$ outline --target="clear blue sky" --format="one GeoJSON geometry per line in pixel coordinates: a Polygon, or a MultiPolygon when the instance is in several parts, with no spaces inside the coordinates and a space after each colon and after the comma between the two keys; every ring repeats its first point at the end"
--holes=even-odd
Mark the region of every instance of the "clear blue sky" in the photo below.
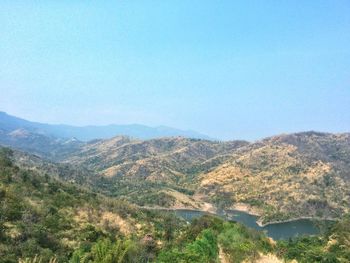
{"type": "Polygon", "coordinates": [[[350,131],[350,0],[271,1],[267,0],[253,1],[158,0],[146,1],[85,1],[59,0],[31,1],[1,0],[0,5],[0,110],[32,120],[52,123],[83,124],[138,123],[150,125],[166,125],[184,129],[193,129],[217,138],[228,139],[240,138],[253,139],[285,132],[312,130],[335,132],[350,131]]]}

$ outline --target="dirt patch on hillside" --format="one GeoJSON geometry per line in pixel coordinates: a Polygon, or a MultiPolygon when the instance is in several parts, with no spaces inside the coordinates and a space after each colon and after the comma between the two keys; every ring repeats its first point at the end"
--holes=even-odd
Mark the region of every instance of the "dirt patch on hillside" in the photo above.
{"type": "Polygon", "coordinates": [[[251,206],[247,204],[241,203],[237,203],[230,207],[231,209],[240,211],[245,212],[251,215],[259,216],[261,215],[261,211],[257,208],[251,206]]]}

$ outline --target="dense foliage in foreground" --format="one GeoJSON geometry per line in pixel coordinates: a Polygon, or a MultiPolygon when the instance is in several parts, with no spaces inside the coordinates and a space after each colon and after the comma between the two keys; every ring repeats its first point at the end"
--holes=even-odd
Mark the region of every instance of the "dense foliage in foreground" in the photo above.
{"type": "MultiPolygon", "coordinates": [[[[142,211],[125,202],[100,196],[88,190],[81,189],[73,184],[61,182],[47,175],[40,174],[35,171],[20,169],[11,161],[11,151],[7,149],[0,149],[0,262],[16,262],[20,259],[33,259],[36,255],[44,263],[54,258],[59,262],[68,262],[74,251],[80,248],[86,251],[102,239],[109,239],[113,244],[118,241],[122,242],[129,240],[142,247],[141,241],[144,236],[150,232],[155,239],[161,239],[167,235],[165,226],[169,220],[169,216],[154,212],[142,211]]],[[[174,228],[179,224],[184,224],[185,222],[173,221],[174,228]]],[[[144,253],[143,257],[148,257],[148,253],[144,253]]],[[[137,251],[142,251],[138,247],[137,251]]]]}
{"type": "Polygon", "coordinates": [[[74,252],[71,263],[100,262],[112,263],[115,262],[148,262],[153,261],[161,263],[176,262],[218,262],[219,254],[219,247],[223,251],[232,262],[240,262],[244,259],[255,259],[259,257],[259,253],[264,253],[272,251],[272,246],[266,238],[262,234],[252,230],[249,230],[241,225],[235,223],[225,222],[218,218],[210,216],[205,216],[196,219],[189,225],[181,227],[175,236],[168,236],[168,239],[163,239],[159,245],[151,236],[145,238],[138,243],[129,239],[113,241],[107,238],[101,239],[91,246],[87,247],[83,246],[74,252]]]}

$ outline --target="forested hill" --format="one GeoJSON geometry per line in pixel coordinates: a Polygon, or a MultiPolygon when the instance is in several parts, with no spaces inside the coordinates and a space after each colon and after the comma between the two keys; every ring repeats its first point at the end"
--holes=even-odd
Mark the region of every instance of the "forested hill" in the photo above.
{"type": "Polygon", "coordinates": [[[181,138],[163,138],[144,141],[121,137],[91,142],[80,147],[80,150],[67,155],[63,162],[78,167],[84,167],[96,174],[92,187],[96,190],[112,196],[119,196],[140,205],[197,208],[202,209],[205,203],[221,208],[234,208],[237,204],[244,205],[260,215],[264,223],[301,217],[328,218],[339,218],[350,209],[350,133],[334,134],[314,132],[298,133],[274,136],[252,143],[241,141],[219,142],[181,138]]]}
{"type": "Polygon", "coordinates": [[[20,162],[23,167],[44,170],[69,181],[73,181],[106,195],[120,198],[142,206],[164,206],[168,207],[205,209],[209,207],[229,209],[239,206],[260,215],[264,223],[302,217],[325,218],[338,218],[349,212],[350,202],[349,194],[350,190],[350,133],[336,134],[313,132],[306,132],[274,136],[251,143],[244,141],[232,141],[222,142],[178,137],[160,138],[149,140],[141,140],[123,136],[117,136],[110,139],[85,142],[74,140],[67,141],[38,134],[18,131],[11,135],[11,145],[37,155],[37,159],[22,157],[20,162]]]}

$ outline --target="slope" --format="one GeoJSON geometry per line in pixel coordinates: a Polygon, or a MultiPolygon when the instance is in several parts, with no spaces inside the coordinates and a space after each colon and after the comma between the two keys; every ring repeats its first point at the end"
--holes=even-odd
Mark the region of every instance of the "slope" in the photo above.
{"type": "Polygon", "coordinates": [[[148,233],[157,233],[161,236],[168,218],[156,212],[142,211],[127,203],[116,199],[109,199],[70,183],[65,183],[46,175],[42,176],[40,172],[19,168],[12,160],[12,151],[1,147],[0,152],[0,262],[16,262],[20,259],[33,258],[39,255],[43,263],[55,258],[60,262],[68,262],[74,250],[80,247],[91,247],[98,239],[105,238],[112,240],[118,239],[123,240],[134,237],[136,245],[148,233]]]}
{"type": "Polygon", "coordinates": [[[191,196],[196,188],[194,182],[196,175],[213,167],[227,159],[234,150],[249,143],[242,141],[218,142],[178,137],[154,139],[145,141],[133,140],[127,137],[116,137],[109,140],[99,140],[88,143],[75,153],[68,156],[64,162],[78,167],[85,167],[99,175],[93,185],[94,189],[109,195],[122,197],[141,205],[176,206],[180,207],[192,204],[191,207],[200,208],[195,205],[196,201],[191,196]]]}
{"type": "Polygon", "coordinates": [[[252,210],[261,214],[263,223],[301,217],[314,217],[337,218],[343,214],[349,212],[350,202],[350,186],[349,182],[350,170],[350,134],[331,134],[311,132],[302,133],[272,137],[239,149],[228,161],[211,171],[200,175],[200,186],[197,192],[209,198],[207,200],[227,208],[234,208],[236,204],[242,203],[252,210]]]}

